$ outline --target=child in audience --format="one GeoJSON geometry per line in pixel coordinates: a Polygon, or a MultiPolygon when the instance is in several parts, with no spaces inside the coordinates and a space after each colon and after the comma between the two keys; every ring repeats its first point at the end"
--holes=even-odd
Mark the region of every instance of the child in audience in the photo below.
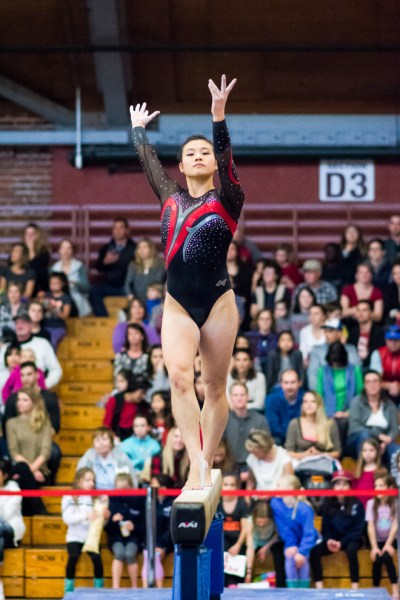
{"type": "MultiPolygon", "coordinates": [[[[127,563],[127,569],[132,588],[137,588],[137,576],[138,572],[137,555],[139,549],[144,540],[145,528],[145,498],[136,496],[122,496],[118,497],[110,497],[109,504],[110,516],[104,528],[108,535],[108,545],[113,555],[112,568],[112,589],[119,589],[123,570],[123,564],[127,563]]],[[[133,482],[128,469],[121,469],[117,474],[115,480],[115,489],[129,489],[134,487],[133,482]]]]}
{"type": "MultiPolygon", "coordinates": [[[[366,510],[366,519],[368,526],[368,536],[371,548],[370,556],[373,563],[372,571],[373,587],[379,587],[381,578],[382,565],[386,566],[387,571],[392,587],[392,599],[399,599],[398,582],[394,560],[398,524],[396,506],[396,498],[383,495],[368,500],[366,510]]],[[[383,492],[388,489],[396,489],[396,483],[393,477],[383,471],[376,471],[374,477],[374,488],[383,492]]]]}
{"type": "MultiPolygon", "coordinates": [[[[5,349],[4,359],[4,363],[0,365],[0,388],[1,390],[9,377],[14,368],[20,364],[20,347],[17,343],[13,343],[5,349]]],[[[2,405],[2,411],[4,408],[2,405]]]]}
{"type": "MultiPolygon", "coordinates": [[[[120,445],[120,450],[126,454],[132,462],[135,469],[140,472],[139,477],[143,480],[149,481],[152,470],[153,458],[160,454],[161,450],[161,445],[150,435],[151,429],[151,424],[147,415],[137,414],[133,421],[133,434],[128,438],[123,441],[120,445]]],[[[160,471],[160,465],[157,470],[160,471]]]]}
{"type": "MultiPolygon", "coordinates": [[[[286,575],[286,584],[288,588],[310,588],[310,573],[309,556],[319,537],[314,525],[314,512],[310,505],[295,496],[271,498],[271,507],[279,536],[284,542],[285,567],[286,575]]],[[[299,479],[293,475],[285,475],[280,478],[277,485],[278,490],[299,490],[301,486],[299,479]]]]}
{"type": "Polygon", "coordinates": [[[278,335],[281,331],[290,329],[290,314],[289,307],[288,303],[283,300],[277,300],[274,305],[274,312],[273,312],[275,324],[275,330],[278,335]]]}
{"type": "MultiPolygon", "coordinates": [[[[377,470],[381,470],[381,450],[379,442],[376,438],[368,438],[363,443],[361,447],[356,469],[355,474],[355,479],[353,483],[353,488],[360,490],[364,489],[369,490],[374,489],[374,477],[377,470]]],[[[371,496],[366,495],[358,497],[365,508],[371,496]]]]}
{"type": "Polygon", "coordinates": [[[164,447],[168,433],[174,423],[172,415],[171,402],[170,396],[168,392],[162,391],[154,391],[151,398],[151,409],[150,416],[152,428],[152,434],[157,441],[164,447]]]}
{"type": "Polygon", "coordinates": [[[173,483],[173,487],[180,488],[183,486],[187,478],[189,466],[189,459],[179,428],[175,426],[168,433],[166,442],[162,452],[162,472],[170,477],[173,483]]]}
{"type": "Polygon", "coordinates": [[[258,500],[254,505],[251,515],[248,520],[249,533],[247,551],[247,565],[245,581],[247,584],[251,582],[255,558],[259,561],[264,562],[269,551],[273,556],[276,576],[276,587],[285,587],[285,577],[283,553],[283,542],[279,540],[275,525],[271,508],[269,503],[263,500],[258,500]]]}
{"type": "MultiPolygon", "coordinates": [[[[18,545],[24,535],[26,527],[23,520],[21,511],[22,503],[22,497],[17,495],[1,496],[0,509],[0,577],[2,576],[4,556],[4,549],[14,547],[18,545]]],[[[20,489],[17,483],[10,478],[11,470],[11,463],[6,459],[0,458],[0,490],[12,492],[18,492],[20,489]]],[[[3,583],[0,579],[0,600],[4,600],[4,592],[3,583]]]]}
{"type": "MultiPolygon", "coordinates": [[[[218,510],[223,514],[224,520],[223,526],[224,536],[224,551],[233,556],[242,555],[246,555],[246,547],[249,537],[248,516],[249,510],[244,498],[235,496],[223,496],[219,504],[218,510]]],[[[232,473],[224,473],[222,480],[222,490],[226,490],[231,491],[239,489],[239,480],[236,474],[232,473]]],[[[244,577],[239,577],[225,573],[225,587],[244,581],[244,577]]],[[[246,573],[251,575],[251,569],[246,573]]]]}
{"type": "Polygon", "coordinates": [[[121,383],[119,387],[124,387],[123,391],[118,392],[109,397],[105,407],[105,412],[103,424],[108,427],[114,432],[117,444],[131,435],[134,417],[138,414],[148,414],[150,408],[148,404],[144,399],[147,382],[140,377],[136,377],[132,372],[124,369],[122,378],[126,380],[127,384],[121,383]]]}
{"type": "Polygon", "coordinates": [[[147,368],[146,378],[148,381],[148,389],[146,395],[146,400],[150,402],[153,393],[157,391],[169,391],[170,387],[168,375],[165,365],[161,344],[155,344],[150,348],[149,355],[148,370],[147,368]]]}
{"type": "Polygon", "coordinates": [[[351,490],[353,476],[345,470],[334,472],[332,479],[333,489],[337,492],[337,496],[325,498],[321,506],[322,522],[322,541],[315,546],[311,552],[310,561],[316,589],[323,589],[323,572],[321,562],[322,556],[343,550],[346,554],[348,559],[352,589],[358,589],[359,573],[358,551],[361,545],[364,527],[365,513],[362,503],[355,497],[339,495],[342,490],[351,490]]]}
{"type": "Polygon", "coordinates": [[[233,472],[233,461],[231,455],[230,450],[225,440],[221,439],[214,455],[213,469],[219,469],[223,472],[233,472]]]}
{"type": "Polygon", "coordinates": [[[72,314],[72,299],[69,293],[68,281],[66,275],[62,272],[54,272],[50,274],[49,283],[49,292],[46,292],[44,302],[45,316],[43,324],[50,334],[52,347],[56,350],[59,344],[66,334],[66,321],[71,316],[77,316],[72,314]]]}
{"type": "MultiPolygon", "coordinates": [[[[36,356],[34,351],[30,348],[23,348],[20,353],[20,362],[13,369],[3,387],[2,394],[3,403],[5,403],[10,395],[22,388],[21,373],[21,365],[26,365],[26,363],[31,363],[36,364],[36,356]]],[[[46,389],[45,377],[43,371],[37,367],[38,378],[37,385],[42,389],[46,389]]]]}
{"type": "MultiPolygon", "coordinates": [[[[66,539],[67,543],[68,560],[66,569],[65,592],[72,592],[74,589],[74,582],[77,563],[88,535],[91,521],[95,518],[93,499],[91,496],[64,496],[62,499],[62,518],[68,527],[66,539]]],[[[78,489],[88,491],[95,489],[95,476],[94,471],[90,468],[81,468],[76,472],[72,486],[72,489],[78,489]]],[[[100,553],[88,552],[93,564],[94,570],[94,586],[98,588],[103,588],[103,566],[100,553]]]]}
{"type": "MultiPolygon", "coordinates": [[[[156,512],[155,573],[156,587],[163,588],[164,572],[163,561],[167,554],[173,552],[174,548],[171,535],[170,522],[173,501],[173,497],[164,496],[158,493],[157,497],[156,512]]],[[[150,483],[151,487],[160,488],[173,488],[173,483],[170,477],[164,474],[153,475],[150,483]]],[[[143,555],[142,578],[142,588],[148,588],[148,554],[147,549],[143,549],[143,555]]]]}

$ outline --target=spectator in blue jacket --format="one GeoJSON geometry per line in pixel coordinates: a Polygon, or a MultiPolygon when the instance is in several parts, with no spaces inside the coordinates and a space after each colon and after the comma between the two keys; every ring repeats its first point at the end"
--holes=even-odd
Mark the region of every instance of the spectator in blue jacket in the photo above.
{"type": "Polygon", "coordinates": [[[285,443],[286,435],[289,423],[292,419],[300,417],[302,401],[305,390],[301,388],[301,381],[297,372],[293,369],[284,369],[280,376],[280,382],[266,398],[266,408],[265,413],[270,429],[272,435],[277,445],[282,445],[285,443]]]}
{"type": "Polygon", "coordinates": [[[132,462],[135,469],[142,472],[146,467],[146,463],[151,462],[154,457],[160,454],[161,450],[161,445],[150,435],[151,427],[148,416],[139,414],[135,416],[133,423],[133,434],[122,442],[119,447],[121,451],[127,455],[132,462]]]}
{"type": "MultiPolygon", "coordinates": [[[[309,556],[318,539],[319,535],[314,526],[314,512],[310,505],[295,496],[286,496],[282,498],[272,498],[271,503],[275,524],[280,538],[284,541],[286,584],[288,588],[310,588],[310,573],[309,556]]],[[[277,489],[298,490],[301,486],[300,481],[295,475],[284,475],[278,482],[277,489]]]]}

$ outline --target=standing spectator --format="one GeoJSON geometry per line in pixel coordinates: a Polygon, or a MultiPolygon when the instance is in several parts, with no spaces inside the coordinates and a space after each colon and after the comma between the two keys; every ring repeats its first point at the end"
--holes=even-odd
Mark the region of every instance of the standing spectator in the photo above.
{"type": "MultiPolygon", "coordinates": [[[[361,490],[370,490],[374,488],[374,476],[379,469],[382,469],[381,464],[382,460],[380,444],[378,439],[372,437],[364,440],[361,446],[358,458],[355,472],[354,489],[361,490]]],[[[371,496],[368,495],[364,496],[358,496],[365,509],[367,503],[371,496]]]]}
{"type": "Polygon", "coordinates": [[[310,287],[314,294],[318,304],[324,304],[335,301],[337,298],[337,292],[335,288],[332,284],[321,279],[322,271],[322,265],[320,261],[313,259],[309,259],[304,262],[302,269],[304,274],[304,283],[299,284],[294,290],[293,301],[295,302],[298,294],[303,287],[310,287]]]}
{"type": "Polygon", "coordinates": [[[149,357],[147,353],[147,339],[146,334],[142,326],[135,323],[130,323],[127,327],[123,351],[117,353],[114,360],[114,376],[121,370],[129,370],[138,377],[145,377],[148,369],[148,365],[149,357]]]}
{"type": "Polygon", "coordinates": [[[290,318],[290,328],[294,334],[296,343],[299,343],[300,332],[302,328],[309,324],[310,324],[310,312],[312,307],[317,303],[315,294],[311,288],[307,286],[303,286],[297,295],[293,305],[293,309],[290,318]]]}
{"type": "Polygon", "coordinates": [[[363,262],[358,265],[355,276],[356,282],[343,288],[340,300],[342,308],[342,314],[343,318],[355,318],[357,303],[361,300],[369,300],[373,305],[373,310],[372,317],[375,321],[380,322],[383,316],[383,296],[382,291],[372,285],[373,273],[369,263],[363,262]]]}
{"type": "Polygon", "coordinates": [[[116,324],[112,333],[112,341],[113,351],[116,353],[121,352],[125,342],[127,329],[129,324],[134,323],[140,325],[144,330],[146,334],[148,344],[151,346],[155,344],[160,344],[160,337],[156,330],[147,322],[146,306],[140,299],[133,299],[129,304],[126,311],[127,319],[116,324]]]}
{"type": "Polygon", "coordinates": [[[293,469],[288,452],[281,446],[275,445],[272,436],[267,432],[263,430],[255,430],[249,434],[245,444],[246,449],[249,453],[247,459],[247,463],[250,469],[249,478],[247,484],[248,489],[267,490],[275,489],[280,478],[284,475],[289,475],[293,474],[293,469]]]}
{"type": "Polygon", "coordinates": [[[343,258],[340,245],[336,243],[328,243],[323,247],[324,257],[322,267],[322,279],[332,284],[339,293],[343,284],[345,272],[343,265],[343,258]]]}
{"type": "Polygon", "coordinates": [[[89,282],[87,270],[84,264],[75,257],[76,250],[72,241],[68,239],[63,239],[60,243],[58,250],[59,260],[52,265],[50,272],[60,272],[64,273],[68,280],[69,292],[76,306],[77,312],[80,317],[89,315],[92,311],[88,298],[89,290],[89,282]]]}
{"type": "Polygon", "coordinates": [[[399,446],[395,443],[398,433],[398,417],[396,405],[388,398],[382,387],[381,376],[377,371],[369,370],[364,373],[364,389],[362,393],[351,400],[349,415],[349,425],[346,454],[354,458],[358,456],[362,442],[369,437],[378,438],[382,453],[387,462],[393,454],[399,450],[399,446]]]}
{"type": "Polygon", "coordinates": [[[107,316],[107,312],[103,300],[107,296],[125,296],[124,285],[129,264],[133,258],[136,244],[129,237],[129,225],[126,219],[121,217],[114,218],[112,229],[112,237],[110,241],[101,247],[99,253],[96,265],[97,270],[104,276],[103,280],[93,285],[90,292],[91,305],[96,316],[107,316]]]}
{"type": "Polygon", "coordinates": [[[281,270],[281,284],[283,285],[292,292],[294,288],[302,282],[303,278],[299,270],[294,261],[294,251],[292,246],[287,243],[279,243],[275,249],[274,254],[274,258],[281,270]]]}
{"type": "Polygon", "coordinates": [[[131,300],[136,297],[145,304],[147,297],[147,289],[149,285],[156,283],[162,284],[165,280],[166,273],[163,259],[159,255],[153,241],[148,238],[144,238],[138,242],[135,251],[133,262],[129,265],[124,286],[125,294],[131,300]]]}
{"type": "Polygon", "coordinates": [[[29,266],[35,273],[35,287],[32,295],[36,296],[39,291],[48,291],[48,278],[50,262],[50,251],[46,245],[43,231],[40,226],[34,223],[30,223],[24,228],[23,241],[28,249],[29,257],[29,266]]]}
{"type": "Polygon", "coordinates": [[[400,405],[400,325],[391,325],[387,330],[385,334],[385,345],[375,350],[371,356],[370,364],[372,369],[381,374],[382,378],[382,387],[397,406],[400,405]]]}
{"type": "Polygon", "coordinates": [[[396,321],[400,326],[400,258],[397,258],[393,264],[391,274],[392,281],[388,285],[385,294],[384,303],[385,317],[389,322],[396,321]]]}
{"type": "Polygon", "coordinates": [[[255,324],[255,328],[247,333],[245,337],[250,341],[250,350],[253,357],[256,358],[261,369],[265,372],[267,359],[269,353],[276,348],[277,338],[275,331],[273,314],[271,310],[267,309],[261,309],[256,315],[254,320],[255,324]]]}
{"type": "Polygon", "coordinates": [[[283,550],[284,544],[279,538],[276,529],[270,504],[264,500],[260,499],[253,505],[253,509],[248,521],[249,532],[247,548],[247,556],[246,583],[251,583],[251,577],[254,565],[255,557],[260,561],[265,562],[268,551],[272,554],[274,563],[276,582],[276,587],[286,587],[286,581],[283,550]]]}
{"type": "Polygon", "coordinates": [[[253,294],[251,309],[251,315],[253,318],[263,309],[268,309],[273,312],[275,302],[282,300],[288,303],[290,302],[290,291],[280,282],[281,276],[281,269],[276,261],[270,260],[265,261],[263,272],[261,285],[257,286],[253,294]]]}
{"type": "MultiPolygon", "coordinates": [[[[326,359],[327,353],[330,345],[341,340],[343,333],[343,325],[339,318],[329,318],[322,327],[325,331],[326,343],[314,346],[311,352],[310,357],[309,366],[307,372],[308,389],[317,390],[318,372],[319,368],[327,364],[326,359]]],[[[354,345],[348,344],[344,344],[348,357],[348,363],[356,366],[361,365],[361,360],[354,345]]]]}
{"type": "Polygon", "coordinates": [[[322,328],[326,318],[326,308],[322,305],[316,304],[311,307],[309,312],[310,324],[305,326],[300,330],[299,337],[299,348],[302,354],[304,365],[308,367],[310,354],[314,346],[326,343],[325,330],[322,328]]]}
{"type": "Polygon", "coordinates": [[[28,299],[32,296],[35,286],[35,273],[32,268],[29,267],[29,256],[27,247],[21,242],[12,244],[8,261],[8,265],[3,272],[1,278],[0,287],[5,290],[10,282],[16,283],[21,286],[21,291],[23,299],[28,299]]]}
{"type": "Polygon", "coordinates": [[[77,316],[76,311],[76,307],[72,304],[72,299],[69,293],[68,282],[66,275],[62,272],[57,272],[53,271],[49,278],[49,289],[44,300],[45,315],[43,321],[44,326],[50,334],[51,340],[51,344],[56,352],[59,344],[66,334],[66,322],[70,316],[77,316]]]}
{"type": "Polygon", "coordinates": [[[364,241],[362,231],[357,225],[350,224],[345,227],[339,243],[343,258],[343,272],[344,270],[343,284],[349,284],[354,283],[356,269],[359,263],[364,259],[366,252],[366,245],[364,241]]]}
{"type": "Polygon", "coordinates": [[[285,369],[280,376],[280,385],[274,388],[270,394],[266,398],[265,414],[269,424],[272,435],[276,444],[283,445],[285,441],[288,427],[291,420],[300,416],[302,402],[305,391],[301,388],[301,381],[297,372],[292,369],[285,369]]]}
{"type": "Polygon", "coordinates": [[[349,333],[348,342],[357,348],[357,352],[362,361],[362,366],[369,369],[371,356],[373,351],[384,345],[385,341],[383,327],[377,324],[372,318],[373,308],[371,301],[367,300],[359,300],[356,306],[355,318],[353,323],[349,326],[349,333]]]}
{"type": "Polygon", "coordinates": [[[262,253],[254,242],[245,235],[245,224],[244,219],[240,219],[236,230],[233,237],[234,241],[237,243],[239,251],[239,256],[244,262],[248,262],[253,265],[262,259],[262,253]]]}
{"type": "Polygon", "coordinates": [[[251,260],[247,261],[242,259],[239,253],[238,243],[232,240],[229,246],[227,256],[227,269],[233,290],[235,294],[235,298],[239,313],[241,328],[246,331],[249,327],[250,317],[251,289],[253,268],[251,260]]]}
{"type": "Polygon", "coordinates": [[[316,589],[323,589],[323,572],[321,562],[322,556],[342,551],[346,553],[349,565],[352,589],[359,589],[359,572],[358,551],[361,546],[364,527],[364,521],[365,515],[363,506],[359,499],[349,496],[341,496],[340,491],[350,490],[352,486],[352,475],[345,471],[338,471],[333,474],[332,481],[333,489],[337,492],[337,496],[324,499],[321,507],[322,521],[322,541],[315,546],[311,552],[310,561],[316,589]]]}
{"type": "Polygon", "coordinates": [[[386,256],[389,261],[393,263],[400,255],[400,215],[390,215],[389,224],[388,222],[389,237],[385,241],[385,246],[386,256]]]}
{"type": "Polygon", "coordinates": [[[245,443],[251,431],[255,429],[269,431],[268,423],[265,416],[254,410],[248,410],[248,392],[246,384],[238,382],[232,384],[229,390],[229,398],[230,408],[227,422],[223,437],[227,444],[232,458],[234,470],[240,471],[241,481],[245,481],[248,469],[246,464],[247,454],[245,447],[245,443]]]}
{"type": "Polygon", "coordinates": [[[272,390],[278,381],[281,372],[288,369],[292,369],[296,371],[301,381],[304,380],[303,358],[301,352],[294,347],[295,345],[293,333],[290,331],[281,331],[278,336],[277,345],[276,349],[269,353],[267,360],[266,375],[268,389],[272,390]]]}
{"type": "Polygon", "coordinates": [[[391,262],[386,259],[385,252],[385,243],[379,238],[374,238],[368,243],[367,250],[367,258],[366,262],[369,264],[373,272],[373,278],[372,282],[374,286],[382,291],[386,289],[391,272],[391,262]]]}
{"type": "Polygon", "coordinates": [[[233,359],[233,366],[228,374],[227,383],[227,394],[229,397],[229,389],[234,382],[240,382],[246,384],[249,395],[249,403],[248,408],[253,408],[262,411],[264,410],[266,391],[266,382],[264,374],[255,370],[250,352],[243,349],[234,352],[233,359]]]}

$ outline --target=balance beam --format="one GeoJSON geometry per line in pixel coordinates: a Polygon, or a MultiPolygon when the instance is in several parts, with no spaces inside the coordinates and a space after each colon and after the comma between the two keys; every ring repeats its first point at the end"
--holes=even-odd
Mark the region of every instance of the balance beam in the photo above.
{"type": "Polygon", "coordinates": [[[171,518],[171,533],[174,544],[179,544],[185,546],[198,546],[202,544],[208,532],[219,502],[222,488],[222,478],[220,470],[214,469],[211,472],[212,486],[204,489],[196,490],[184,490],[173,503],[171,518]]]}

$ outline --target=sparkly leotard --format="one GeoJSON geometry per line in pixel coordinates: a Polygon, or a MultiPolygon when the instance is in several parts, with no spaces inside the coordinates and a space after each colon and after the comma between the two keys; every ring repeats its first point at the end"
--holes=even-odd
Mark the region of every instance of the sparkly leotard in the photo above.
{"type": "Polygon", "coordinates": [[[244,199],[244,195],[239,183],[232,158],[229,134],[225,121],[213,123],[214,150],[217,162],[221,186],[219,190],[211,189],[199,198],[194,198],[183,188],[168,176],[159,161],[154,148],[149,142],[144,127],[137,127],[132,130],[133,142],[144,170],[151,186],[161,202],[161,235],[167,271],[167,288],[169,293],[187,312],[199,328],[204,324],[217,299],[231,287],[226,265],[227,251],[237,225],[244,199]]]}

